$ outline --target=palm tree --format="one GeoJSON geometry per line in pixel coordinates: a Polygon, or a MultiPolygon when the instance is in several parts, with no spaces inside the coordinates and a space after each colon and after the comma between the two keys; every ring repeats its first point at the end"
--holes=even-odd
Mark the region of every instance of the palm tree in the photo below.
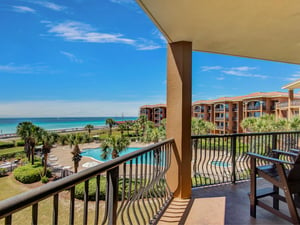
{"type": "Polygon", "coordinates": [[[138,124],[139,122],[142,129],[142,136],[146,135],[145,134],[146,128],[146,124],[148,120],[146,116],[147,115],[141,115],[138,119],[138,124]]]}
{"type": "Polygon", "coordinates": [[[155,143],[157,143],[159,140],[161,136],[159,128],[156,127],[152,129],[151,130],[149,134],[149,140],[155,143]]]}
{"type": "Polygon", "coordinates": [[[51,132],[52,133],[45,131],[42,132],[42,136],[43,148],[42,146],[43,159],[44,169],[43,176],[46,176],[47,170],[47,165],[48,155],[50,152],[53,146],[57,141],[59,137],[59,135],[55,133],[51,132]]]}
{"type": "Polygon", "coordinates": [[[101,156],[103,159],[107,159],[110,154],[112,158],[113,159],[119,157],[119,153],[123,151],[128,147],[130,143],[129,139],[124,137],[118,136],[110,136],[102,142],[101,146],[102,150],[101,156]]]}
{"type": "Polygon", "coordinates": [[[124,132],[126,129],[126,125],[127,124],[122,123],[118,124],[118,127],[120,131],[122,138],[124,133],[124,132]]]}
{"type": "Polygon", "coordinates": [[[129,135],[129,131],[131,128],[133,124],[131,121],[125,121],[125,125],[127,132],[128,137],[129,135]]]}
{"type": "Polygon", "coordinates": [[[17,129],[17,133],[24,141],[24,149],[27,155],[29,162],[30,160],[30,154],[31,156],[31,160],[32,166],[34,163],[34,156],[35,146],[38,141],[40,141],[41,137],[41,133],[43,132],[43,129],[37,126],[36,126],[30,122],[26,121],[27,122],[22,122],[18,124],[17,129]]]}
{"type": "Polygon", "coordinates": [[[116,124],[114,120],[111,118],[107,118],[106,121],[106,125],[110,126],[109,127],[109,135],[110,137],[112,133],[112,129],[113,125],[115,125],[116,124]]]}
{"type": "Polygon", "coordinates": [[[197,118],[192,118],[192,134],[196,135],[207,134],[211,132],[211,131],[215,129],[215,125],[213,123],[197,118]]]}
{"type": "Polygon", "coordinates": [[[72,148],[76,141],[76,135],[74,134],[68,134],[67,137],[68,143],[70,147],[71,148],[72,148]]]}
{"type": "Polygon", "coordinates": [[[73,155],[72,160],[74,163],[74,172],[77,173],[79,165],[79,163],[82,157],[80,154],[81,152],[79,147],[77,143],[76,143],[72,152],[71,152],[73,155]]]}
{"type": "Polygon", "coordinates": [[[90,137],[91,130],[95,127],[93,125],[89,124],[85,126],[85,128],[88,132],[88,133],[90,137]]]}

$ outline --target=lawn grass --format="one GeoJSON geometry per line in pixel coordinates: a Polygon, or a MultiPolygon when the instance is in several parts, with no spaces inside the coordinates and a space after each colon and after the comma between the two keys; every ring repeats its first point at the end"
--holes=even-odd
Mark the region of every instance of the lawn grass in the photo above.
{"type": "Polygon", "coordinates": [[[0,155],[2,154],[13,153],[20,152],[24,152],[24,147],[14,147],[10,148],[0,149],[0,155]]]}
{"type": "MultiPolygon", "coordinates": [[[[32,185],[24,185],[18,182],[11,176],[1,177],[0,180],[0,201],[31,189],[32,185]]],[[[52,224],[53,200],[52,196],[38,203],[38,225],[47,225],[52,224]]],[[[69,204],[70,204],[68,191],[64,191],[59,194],[59,205],[58,224],[69,224],[69,204]]],[[[12,224],[31,225],[31,207],[28,207],[12,215],[12,224]]],[[[76,199],[75,204],[74,224],[83,224],[83,214],[84,202],[76,199]]],[[[88,207],[88,225],[94,224],[95,208],[95,202],[89,202],[88,207]]],[[[128,224],[128,214],[134,223],[135,219],[134,214],[132,206],[127,210],[129,211],[125,210],[124,220],[125,224],[128,224]]],[[[99,224],[101,224],[105,209],[105,202],[100,200],[99,207],[99,224]]],[[[150,199],[150,202],[146,202],[145,205],[150,213],[150,208],[149,204],[153,205],[156,200],[156,205],[158,200],[150,199]]],[[[140,212],[146,215],[145,208],[142,207],[141,211],[136,213],[140,221],[142,221],[140,212]]],[[[0,224],[4,224],[4,219],[0,219],[0,224]]],[[[119,218],[118,224],[121,224],[119,218]]],[[[136,224],[138,224],[136,220],[136,224]]]]}

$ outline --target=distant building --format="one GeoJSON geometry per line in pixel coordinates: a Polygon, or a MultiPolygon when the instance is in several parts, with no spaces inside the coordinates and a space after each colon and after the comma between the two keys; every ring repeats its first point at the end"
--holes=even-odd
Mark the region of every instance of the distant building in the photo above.
{"type": "Polygon", "coordinates": [[[244,118],[251,117],[259,117],[265,114],[276,114],[276,104],[280,104],[288,101],[288,93],[282,92],[257,92],[247,95],[243,96],[229,97],[224,97],[216,99],[210,100],[203,100],[197,101],[193,103],[192,114],[193,117],[201,118],[208,121],[212,122],[216,125],[215,134],[238,133],[242,133],[243,131],[240,124],[244,118]]]}
{"type": "Polygon", "coordinates": [[[300,79],[297,80],[286,85],[281,88],[284,89],[288,89],[288,97],[287,101],[281,102],[277,104],[276,111],[276,117],[279,118],[285,118],[289,119],[295,116],[299,116],[300,114],[300,99],[299,94],[295,94],[294,91],[295,89],[299,89],[300,87],[300,79]]]}
{"type": "MultiPolygon", "coordinates": [[[[295,115],[299,115],[300,109],[300,95],[294,95],[292,88],[300,88],[300,80],[297,81],[283,87],[284,88],[289,89],[289,93],[283,92],[260,92],[252,93],[248,95],[231,97],[226,97],[210,100],[201,100],[197,101],[192,104],[192,117],[200,118],[213,123],[217,127],[214,131],[215,134],[237,133],[243,133],[241,123],[244,118],[251,117],[259,117],[265,114],[273,114],[277,117],[285,118],[289,118],[295,115]]],[[[158,104],[156,105],[145,105],[140,108],[140,115],[145,115],[148,120],[152,121],[157,125],[159,125],[162,119],[166,118],[166,104],[158,104]]]]}
{"type": "Polygon", "coordinates": [[[145,115],[149,121],[155,122],[153,123],[158,126],[159,126],[161,122],[165,117],[166,119],[166,104],[158,104],[154,105],[145,105],[140,107],[140,115],[145,115]]]}

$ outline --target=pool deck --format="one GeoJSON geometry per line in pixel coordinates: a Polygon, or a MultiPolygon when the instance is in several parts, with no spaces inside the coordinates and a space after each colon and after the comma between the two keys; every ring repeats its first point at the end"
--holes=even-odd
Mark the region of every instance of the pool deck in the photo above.
{"type": "MultiPolygon", "coordinates": [[[[74,171],[72,157],[71,151],[74,149],[69,147],[71,146],[65,145],[66,146],[57,145],[57,147],[53,148],[51,151],[50,156],[55,157],[58,159],[54,161],[59,165],[64,166],[69,166],[71,167],[70,171],[74,171]]],[[[81,151],[85,149],[94,148],[98,148],[100,147],[100,143],[93,143],[78,144],[81,151]]],[[[99,162],[99,161],[92,158],[83,156],[79,164],[78,172],[87,168],[82,167],[83,163],[94,161],[99,162]]],[[[129,147],[144,147],[150,145],[148,142],[148,144],[142,143],[131,143],[129,147]]]]}

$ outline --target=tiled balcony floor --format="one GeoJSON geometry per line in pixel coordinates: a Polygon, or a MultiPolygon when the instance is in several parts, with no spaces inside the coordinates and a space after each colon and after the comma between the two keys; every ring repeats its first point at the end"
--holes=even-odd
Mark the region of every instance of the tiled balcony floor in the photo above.
{"type": "MultiPolygon", "coordinates": [[[[192,201],[186,200],[178,203],[178,200],[172,200],[175,201],[175,205],[171,203],[171,204],[165,213],[158,224],[186,224],[190,225],[213,224],[219,224],[220,219],[224,220],[224,213],[225,215],[225,224],[239,225],[256,224],[266,225],[271,224],[290,224],[289,222],[278,217],[259,207],[257,207],[257,215],[256,219],[250,216],[250,205],[248,195],[250,188],[250,181],[233,184],[227,184],[210,187],[200,188],[194,188],[192,194],[192,201]],[[175,210],[176,206],[179,206],[179,211],[175,210]],[[202,204],[200,208],[200,204],[202,204]]],[[[262,180],[258,180],[258,187],[268,187],[268,184],[262,180]]],[[[285,203],[280,202],[280,209],[287,213],[285,203]]],[[[271,204],[271,198],[267,199],[271,204]]]]}

